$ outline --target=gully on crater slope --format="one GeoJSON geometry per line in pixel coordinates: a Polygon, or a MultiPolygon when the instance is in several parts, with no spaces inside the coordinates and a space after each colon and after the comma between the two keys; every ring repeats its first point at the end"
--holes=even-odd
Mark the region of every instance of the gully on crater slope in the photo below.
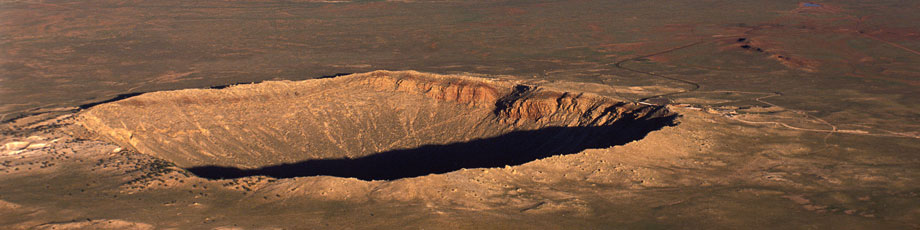
{"type": "Polygon", "coordinates": [[[640,139],[650,132],[673,124],[676,115],[663,107],[622,102],[597,95],[563,92],[505,81],[460,76],[428,74],[411,71],[376,71],[333,78],[298,81],[280,81],[234,86],[222,89],[190,89],[149,93],[92,107],[81,113],[79,119],[81,125],[96,135],[137,151],[170,161],[201,177],[212,178],[232,178],[261,175],[280,178],[321,175],[352,177],[365,180],[387,180],[449,172],[464,168],[496,167],[521,164],[553,155],[576,153],[588,148],[604,148],[640,139]]]}

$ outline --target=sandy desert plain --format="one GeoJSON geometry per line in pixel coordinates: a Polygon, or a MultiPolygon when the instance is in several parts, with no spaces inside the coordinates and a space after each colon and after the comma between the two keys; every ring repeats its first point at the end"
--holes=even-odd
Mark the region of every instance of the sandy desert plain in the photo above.
{"type": "Polygon", "coordinates": [[[920,229],[920,13],[920,1],[688,1],[308,1],[299,0],[183,1],[7,1],[0,1],[0,229],[920,229]]]}

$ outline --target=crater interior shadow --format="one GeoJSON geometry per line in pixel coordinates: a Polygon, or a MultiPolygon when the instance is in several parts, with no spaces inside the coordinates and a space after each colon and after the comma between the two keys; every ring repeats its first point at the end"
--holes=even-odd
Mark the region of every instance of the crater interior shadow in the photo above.
{"type": "Polygon", "coordinates": [[[624,117],[609,125],[590,127],[551,127],[528,131],[516,131],[495,137],[442,145],[427,145],[416,148],[387,151],[352,159],[317,159],[288,164],[273,165],[255,169],[246,169],[218,166],[205,166],[185,168],[190,172],[200,177],[211,179],[228,179],[260,175],[277,178],[287,178],[323,175],[341,177],[351,177],[363,180],[391,180],[450,172],[465,168],[480,168],[512,166],[551,156],[577,153],[590,148],[605,148],[641,139],[652,131],[675,125],[676,114],[661,117],[636,119],[631,117],[624,117]]]}

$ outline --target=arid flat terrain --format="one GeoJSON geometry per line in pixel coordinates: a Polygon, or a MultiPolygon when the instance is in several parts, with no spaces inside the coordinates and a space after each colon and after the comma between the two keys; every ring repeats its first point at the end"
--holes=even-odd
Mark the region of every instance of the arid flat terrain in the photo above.
{"type": "Polygon", "coordinates": [[[0,1],[0,229],[920,229],[920,64],[920,2],[847,0],[830,2],[770,1],[98,1],[0,1]]]}

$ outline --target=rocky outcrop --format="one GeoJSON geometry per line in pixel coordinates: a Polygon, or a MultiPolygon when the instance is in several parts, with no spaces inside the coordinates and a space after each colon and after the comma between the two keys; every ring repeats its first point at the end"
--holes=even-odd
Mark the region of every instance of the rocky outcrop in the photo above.
{"type": "Polygon", "coordinates": [[[361,79],[361,83],[373,86],[375,89],[385,91],[394,91],[424,95],[434,99],[453,102],[466,105],[485,107],[493,106],[495,101],[503,95],[508,93],[507,83],[457,76],[451,76],[435,75],[409,71],[401,72],[376,71],[367,74],[361,79]]]}

